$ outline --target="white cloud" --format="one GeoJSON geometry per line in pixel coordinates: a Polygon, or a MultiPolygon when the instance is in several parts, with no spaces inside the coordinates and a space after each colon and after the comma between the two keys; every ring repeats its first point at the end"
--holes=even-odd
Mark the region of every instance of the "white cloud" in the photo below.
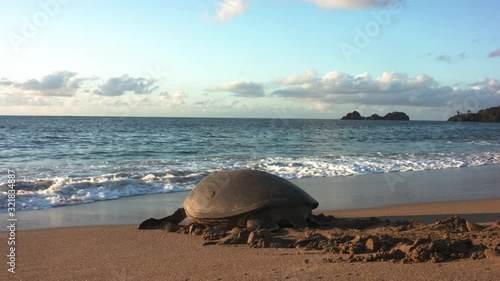
{"type": "Polygon", "coordinates": [[[250,7],[250,3],[244,0],[222,0],[217,3],[216,13],[214,17],[214,21],[222,23],[231,21],[234,17],[242,14],[250,7]]]}
{"type": "Polygon", "coordinates": [[[126,74],[122,75],[123,76],[109,78],[104,84],[100,85],[98,89],[93,90],[93,93],[98,95],[105,96],[120,96],[127,92],[132,92],[136,94],[149,94],[158,88],[154,85],[157,81],[154,79],[148,79],[140,77],[136,78],[131,77],[126,74]]]}
{"type": "Polygon", "coordinates": [[[356,109],[367,107],[372,109],[379,108],[395,111],[411,108],[410,115],[412,111],[434,112],[432,117],[422,114],[420,118],[434,118],[445,119],[458,111],[476,110],[500,105],[500,81],[496,79],[485,79],[476,83],[453,85],[441,85],[432,78],[424,74],[412,75],[396,72],[384,72],[376,77],[367,72],[356,75],[352,75],[339,71],[330,71],[321,76],[314,70],[308,70],[303,73],[280,78],[266,83],[260,83],[249,81],[235,81],[205,90],[209,92],[229,92],[237,98],[228,99],[209,93],[209,99],[194,95],[189,99],[186,91],[156,94],[151,92],[156,88],[154,79],[136,78],[125,75],[102,81],[97,78],[79,78],[77,74],[69,71],[55,72],[37,79],[30,79],[24,82],[16,82],[9,78],[0,78],[0,105],[2,112],[9,114],[64,114],[134,116],[160,116],[182,114],[186,116],[254,116],[270,116],[270,106],[275,106],[280,109],[290,106],[292,112],[289,116],[316,117],[334,116],[340,111],[351,110],[353,104],[356,109]],[[262,99],[244,100],[240,97],[263,97],[262,99]],[[265,95],[264,90],[268,90],[271,94],[265,95]],[[117,96],[111,99],[105,96],[117,96]],[[128,92],[136,94],[123,95],[128,92]]]}
{"type": "Polygon", "coordinates": [[[392,105],[422,107],[439,107],[455,105],[461,105],[475,103],[476,109],[492,106],[500,103],[500,84],[498,80],[488,79],[470,86],[460,88],[440,85],[432,77],[422,74],[411,77],[404,73],[390,72],[385,72],[379,77],[373,80],[368,73],[353,76],[337,71],[332,71],[317,79],[311,79],[304,83],[273,90],[272,95],[278,97],[304,101],[323,108],[337,104],[382,105],[392,105]]]}
{"type": "Polygon", "coordinates": [[[271,84],[275,84],[283,86],[295,85],[300,84],[308,83],[312,82],[317,79],[317,73],[315,70],[309,69],[303,74],[301,74],[291,75],[291,76],[279,79],[273,83],[271,84]]]}
{"type": "Polygon", "coordinates": [[[14,83],[6,78],[0,78],[0,86],[9,86],[13,84],[14,83]]]}
{"type": "MultiPolygon", "coordinates": [[[[328,94],[344,94],[370,92],[373,93],[383,93],[407,91],[414,89],[435,84],[434,79],[422,74],[417,75],[413,78],[409,78],[407,74],[394,72],[384,72],[381,76],[374,80],[371,77],[369,73],[364,73],[354,76],[338,71],[333,71],[326,73],[322,78],[316,78],[312,77],[303,83],[294,85],[293,87],[287,87],[273,91],[273,95],[282,96],[320,96],[328,94]]],[[[292,78],[297,76],[291,76],[292,78]]]]}
{"type": "Polygon", "coordinates": [[[86,79],[79,78],[77,73],[68,71],[57,71],[37,79],[30,79],[24,82],[16,82],[3,78],[0,81],[0,85],[5,86],[3,93],[6,94],[20,96],[24,95],[29,96],[57,96],[70,97],[75,95],[81,84],[86,79]]]}
{"type": "Polygon", "coordinates": [[[159,112],[165,113],[165,109],[180,110],[185,107],[185,100],[188,92],[181,91],[170,94],[166,92],[159,94],[151,94],[157,88],[155,79],[149,79],[125,75],[118,77],[113,77],[103,81],[97,77],[79,78],[76,72],[60,71],[42,77],[38,79],[29,79],[24,82],[17,82],[5,77],[0,78],[0,106],[2,111],[11,114],[15,112],[22,114],[63,114],[96,115],[127,116],[155,114],[159,112]],[[8,108],[16,108],[23,111],[14,111],[8,108]],[[115,96],[116,98],[110,99],[106,96],[115,96]],[[129,92],[133,95],[124,95],[129,92]]]}
{"type": "Polygon", "coordinates": [[[200,113],[210,116],[225,116],[229,117],[240,116],[262,116],[258,114],[252,115],[253,107],[236,100],[223,99],[225,100],[204,99],[206,100],[199,100],[193,103],[195,109],[196,115],[200,116],[200,113]]]}
{"type": "Polygon", "coordinates": [[[230,100],[226,100],[220,101],[216,100],[206,99],[207,100],[203,100],[195,102],[194,105],[206,109],[220,109],[222,108],[227,109],[232,108],[240,103],[238,102],[240,101],[230,100]]]}
{"type": "MultiPolygon", "coordinates": [[[[382,7],[386,6],[391,2],[400,2],[404,0],[303,0],[303,1],[312,3],[322,8],[329,9],[345,9],[349,10],[362,9],[366,9],[376,7],[382,7]]],[[[250,6],[250,1],[246,0],[219,0],[216,5],[216,10],[213,19],[215,22],[224,23],[231,21],[235,17],[241,15],[247,11],[250,6]]]]}
{"type": "Polygon", "coordinates": [[[230,92],[234,94],[234,96],[243,97],[260,97],[264,96],[264,91],[262,83],[237,81],[233,81],[220,86],[207,89],[206,91],[213,92],[218,92],[225,91],[230,92]]]}
{"type": "MultiPolygon", "coordinates": [[[[57,106],[61,106],[64,104],[62,99],[57,97],[32,96],[7,95],[1,96],[0,94],[0,106],[31,106],[42,107],[57,106]]],[[[25,115],[25,112],[20,113],[25,115]]]]}
{"type": "Polygon", "coordinates": [[[179,92],[176,92],[173,94],[172,95],[167,93],[168,92],[161,93],[160,96],[161,105],[168,105],[168,106],[172,105],[176,105],[176,106],[185,104],[185,103],[184,99],[187,97],[187,93],[183,91],[179,92]]]}
{"type": "MultiPolygon", "coordinates": [[[[388,1],[384,0],[304,0],[304,1],[313,3],[320,7],[328,9],[365,9],[375,7],[379,7],[387,5],[388,1]]],[[[399,0],[392,0],[395,1],[401,1],[399,0]]]]}

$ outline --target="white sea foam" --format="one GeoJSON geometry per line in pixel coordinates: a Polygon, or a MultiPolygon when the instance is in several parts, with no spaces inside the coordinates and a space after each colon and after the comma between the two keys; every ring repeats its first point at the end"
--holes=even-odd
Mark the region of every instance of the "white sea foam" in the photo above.
{"type": "Polygon", "coordinates": [[[480,141],[469,141],[471,142],[467,142],[467,144],[477,145],[486,146],[499,146],[500,144],[500,143],[496,142],[480,141]]]}
{"type": "MultiPolygon", "coordinates": [[[[16,198],[17,210],[41,209],[51,207],[80,204],[85,203],[91,203],[96,201],[111,200],[122,197],[145,194],[158,193],[163,193],[186,190],[186,187],[172,185],[167,182],[156,181],[147,176],[148,180],[141,180],[109,178],[109,175],[81,179],[61,178],[54,178],[52,184],[47,189],[41,189],[25,190],[21,189],[17,190],[16,198]]],[[[0,205],[0,209],[6,208],[6,206],[0,205]]],[[[6,196],[3,191],[1,197],[6,196]]]]}
{"type": "MultiPolygon", "coordinates": [[[[213,158],[207,158],[190,161],[161,161],[110,163],[99,165],[80,167],[78,169],[50,171],[47,167],[40,167],[33,169],[30,180],[17,182],[16,210],[32,210],[60,206],[81,204],[143,194],[164,193],[189,190],[204,176],[221,169],[260,169],[289,179],[313,177],[329,177],[379,173],[441,169],[456,167],[466,167],[496,164],[500,164],[500,152],[476,152],[471,154],[449,153],[431,153],[419,155],[411,154],[377,154],[358,156],[335,156],[301,157],[297,158],[281,157],[235,159],[213,158]]],[[[7,183],[0,183],[0,210],[5,211],[7,199],[7,183]]]]}

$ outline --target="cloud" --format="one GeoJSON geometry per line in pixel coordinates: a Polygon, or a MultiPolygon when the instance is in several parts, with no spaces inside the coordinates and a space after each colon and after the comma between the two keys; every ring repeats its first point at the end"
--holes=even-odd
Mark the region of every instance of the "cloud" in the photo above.
{"type": "Polygon", "coordinates": [[[57,99],[41,96],[27,96],[5,95],[0,95],[0,106],[36,106],[40,107],[51,106],[62,106],[63,104],[62,100],[55,98],[57,99]]]}
{"type": "Polygon", "coordinates": [[[468,55],[464,52],[461,53],[453,56],[449,55],[440,55],[436,57],[436,60],[448,63],[458,62],[456,61],[467,59],[468,57],[468,55]]]}
{"type": "Polygon", "coordinates": [[[207,89],[206,91],[213,92],[219,92],[223,91],[230,92],[234,94],[234,96],[241,97],[260,97],[264,96],[263,84],[261,83],[237,81],[232,81],[232,82],[219,86],[207,89]]]}
{"type": "Polygon", "coordinates": [[[26,90],[38,90],[42,91],[47,90],[54,90],[66,87],[69,88],[78,88],[79,79],[71,79],[78,74],[74,72],[64,71],[60,71],[44,76],[39,80],[35,79],[31,79],[23,83],[16,85],[19,87],[26,90]]]}
{"type": "Polygon", "coordinates": [[[495,57],[499,57],[500,55],[500,48],[490,53],[489,56],[490,58],[495,57]]]}
{"type": "Polygon", "coordinates": [[[440,55],[435,59],[438,61],[451,62],[451,56],[447,55],[440,55]]]}
{"type": "MultiPolygon", "coordinates": [[[[329,9],[348,9],[346,10],[364,9],[380,7],[384,7],[393,2],[400,2],[404,0],[303,0],[303,1],[312,3],[322,8],[329,9]]],[[[219,23],[225,23],[231,21],[236,16],[241,15],[247,11],[250,6],[250,1],[246,0],[219,0],[216,6],[216,11],[213,20],[219,23]]]]}
{"type": "Polygon", "coordinates": [[[381,76],[374,80],[367,72],[354,76],[338,71],[332,71],[327,73],[322,78],[311,79],[307,82],[292,87],[288,87],[276,90],[271,94],[284,97],[301,95],[304,96],[319,96],[327,94],[348,94],[368,92],[375,93],[384,93],[408,91],[420,87],[433,85],[435,82],[431,77],[421,74],[413,78],[409,78],[407,74],[394,72],[384,72],[381,76]]]}
{"type": "MultiPolygon", "coordinates": [[[[329,9],[345,9],[350,10],[383,7],[387,6],[390,2],[400,2],[404,0],[302,0],[306,2],[310,2],[322,8],[329,9]]],[[[213,20],[219,23],[225,23],[231,21],[235,17],[241,15],[247,11],[250,6],[250,1],[246,0],[219,0],[216,5],[216,11],[213,20]]]]}
{"type": "Polygon", "coordinates": [[[187,93],[182,91],[169,94],[165,92],[161,94],[150,94],[157,88],[155,84],[157,80],[153,78],[149,79],[125,75],[102,80],[94,75],[84,78],[79,78],[76,72],[60,71],[42,77],[38,79],[31,79],[21,82],[14,81],[8,77],[0,78],[0,107],[5,106],[29,108],[32,109],[23,109],[26,114],[91,114],[121,116],[129,116],[140,114],[146,115],[152,112],[169,108],[177,109],[184,106],[187,93]],[[118,96],[111,99],[107,96],[118,96]],[[129,92],[135,94],[124,95],[129,92]]]}
{"type": "Polygon", "coordinates": [[[222,23],[231,21],[234,17],[242,14],[248,9],[251,4],[244,0],[222,0],[217,3],[217,7],[214,19],[217,22],[222,23]]]}
{"type": "Polygon", "coordinates": [[[202,112],[225,113],[236,110],[240,113],[249,109],[247,105],[243,104],[240,104],[240,102],[235,100],[219,100],[205,99],[207,100],[202,100],[194,102],[194,106],[196,106],[198,110],[202,112]]]}
{"type": "MultiPolygon", "coordinates": [[[[389,1],[385,0],[303,0],[306,2],[311,2],[315,4],[320,7],[328,9],[347,9],[351,10],[356,9],[364,9],[376,7],[382,7],[387,5],[389,1]]],[[[401,1],[399,0],[392,0],[395,1],[401,1]]]]}
{"type": "Polygon", "coordinates": [[[184,99],[187,97],[187,93],[183,91],[179,92],[177,92],[171,95],[166,92],[161,93],[160,96],[160,100],[162,105],[181,105],[185,104],[185,103],[184,99]]]}
{"type": "Polygon", "coordinates": [[[123,96],[117,99],[108,99],[98,95],[93,95],[92,101],[94,105],[105,106],[119,107],[140,108],[155,108],[164,107],[181,106],[185,104],[184,100],[187,96],[187,92],[181,91],[173,94],[170,94],[166,92],[163,92],[158,95],[131,95],[123,96]]]}
{"type": "Polygon", "coordinates": [[[55,72],[37,79],[18,82],[8,78],[0,78],[0,106],[31,106],[28,113],[39,112],[45,114],[73,114],[73,112],[123,116],[162,114],[169,112],[188,112],[195,115],[202,112],[208,116],[265,116],[268,105],[277,104],[280,109],[291,105],[295,113],[302,112],[304,117],[309,115],[319,116],[324,113],[337,114],[340,108],[351,108],[355,104],[357,109],[365,107],[381,108],[421,110],[448,117],[459,111],[475,110],[500,105],[500,81],[496,79],[486,79],[473,83],[462,83],[451,85],[442,85],[426,74],[410,75],[398,72],[384,72],[376,76],[366,72],[357,75],[353,75],[336,70],[320,75],[313,69],[304,72],[261,83],[249,81],[233,81],[222,85],[207,89],[208,97],[200,97],[196,100],[192,97],[188,100],[187,92],[181,91],[170,93],[154,93],[156,80],[125,75],[102,80],[96,77],[80,78],[76,73],[67,71],[55,72]],[[235,97],[264,97],[248,103],[239,98],[221,100],[224,96],[217,96],[212,92],[228,92],[235,97]],[[263,102],[257,106],[252,102],[263,102]],[[106,96],[119,96],[111,99],[106,96]]]}
{"type": "Polygon", "coordinates": [[[153,91],[159,87],[153,85],[156,83],[156,79],[148,79],[140,77],[136,78],[131,77],[126,74],[122,75],[123,76],[109,78],[106,82],[98,87],[98,89],[93,90],[93,93],[98,95],[105,96],[120,96],[127,92],[132,92],[136,94],[149,94],[153,91]]]}
{"type": "Polygon", "coordinates": [[[473,86],[459,88],[457,87],[453,87],[452,91],[446,95],[446,107],[450,113],[444,115],[450,116],[457,110],[464,112],[468,110],[475,112],[481,109],[500,105],[500,80],[489,78],[477,83],[473,86]]]}
{"type": "Polygon", "coordinates": [[[315,70],[309,69],[303,74],[301,74],[291,75],[291,76],[279,79],[272,83],[272,84],[284,86],[290,85],[294,85],[308,83],[312,82],[317,79],[317,74],[315,70]]]}
{"type": "Polygon", "coordinates": [[[14,83],[6,78],[0,78],[0,86],[9,86],[13,84],[14,83]]]}
{"type": "Polygon", "coordinates": [[[68,71],[57,71],[42,77],[39,79],[30,79],[22,83],[11,81],[5,78],[0,79],[0,85],[7,86],[3,93],[13,95],[42,96],[55,96],[70,97],[75,95],[81,84],[86,79],[82,78],[79,78],[77,73],[68,71]]]}
{"type": "Polygon", "coordinates": [[[309,103],[321,107],[326,107],[338,104],[381,105],[390,105],[424,107],[434,107],[447,106],[451,104],[464,104],[467,99],[474,97],[479,105],[493,105],[500,102],[500,84],[498,80],[492,79],[487,79],[473,86],[459,87],[452,87],[445,85],[440,85],[432,78],[424,74],[420,74],[411,77],[404,73],[390,72],[385,72],[379,77],[373,80],[368,72],[353,76],[337,71],[332,71],[319,78],[295,85],[282,87],[273,91],[271,95],[277,97],[296,100],[309,103]]]}

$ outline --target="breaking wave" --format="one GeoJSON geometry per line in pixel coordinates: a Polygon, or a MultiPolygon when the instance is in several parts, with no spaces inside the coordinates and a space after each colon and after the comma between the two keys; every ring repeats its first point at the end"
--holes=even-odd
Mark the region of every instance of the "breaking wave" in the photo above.
{"type": "MultiPolygon", "coordinates": [[[[25,167],[17,171],[16,200],[17,210],[33,210],[61,206],[74,205],[138,195],[186,191],[192,189],[199,180],[211,173],[221,169],[254,169],[263,170],[288,179],[319,177],[351,176],[367,174],[469,167],[496,164],[500,164],[500,152],[476,152],[474,153],[438,153],[416,154],[386,154],[380,153],[352,156],[341,156],[335,155],[300,157],[230,158],[197,158],[186,160],[160,161],[105,162],[98,165],[81,165],[25,167]]],[[[0,210],[5,211],[7,207],[8,183],[0,183],[0,210]]]]}

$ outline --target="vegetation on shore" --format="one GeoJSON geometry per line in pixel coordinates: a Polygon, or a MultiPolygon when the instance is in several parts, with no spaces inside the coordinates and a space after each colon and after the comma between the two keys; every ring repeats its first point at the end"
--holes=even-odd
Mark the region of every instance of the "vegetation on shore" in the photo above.
{"type": "Polygon", "coordinates": [[[496,106],[498,107],[493,107],[481,110],[480,110],[476,113],[472,113],[470,110],[465,113],[460,113],[462,112],[457,111],[457,115],[451,117],[446,121],[463,122],[500,122],[500,106],[496,106]]]}
{"type": "Polygon", "coordinates": [[[393,112],[389,113],[384,116],[380,116],[376,114],[374,114],[368,117],[361,116],[360,112],[354,111],[351,113],[349,113],[345,116],[340,119],[343,120],[400,120],[409,121],[410,119],[408,115],[403,112],[393,112]]]}

